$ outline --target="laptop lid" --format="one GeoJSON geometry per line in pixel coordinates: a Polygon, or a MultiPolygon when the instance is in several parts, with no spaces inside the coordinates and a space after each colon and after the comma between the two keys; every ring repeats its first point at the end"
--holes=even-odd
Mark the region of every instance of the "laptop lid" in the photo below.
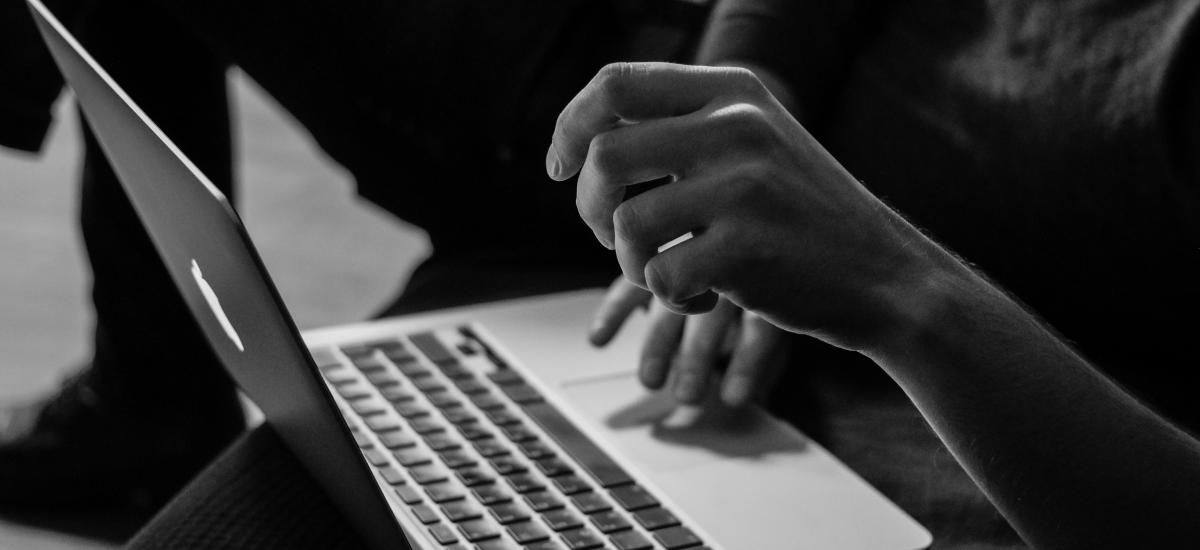
{"type": "Polygon", "coordinates": [[[270,424],[373,548],[411,548],[381,493],[281,299],[236,213],[223,195],[145,115],[39,0],[26,0],[53,57],[76,96],[91,127],[185,302],[222,364],[263,411],[270,424]]]}

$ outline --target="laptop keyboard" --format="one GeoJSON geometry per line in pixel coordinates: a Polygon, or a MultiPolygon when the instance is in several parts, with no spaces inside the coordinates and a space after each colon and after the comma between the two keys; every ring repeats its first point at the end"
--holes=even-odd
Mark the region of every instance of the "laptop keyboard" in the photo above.
{"type": "Polygon", "coordinates": [[[470,345],[451,351],[433,332],[342,346],[338,355],[333,348],[313,349],[313,356],[327,381],[348,406],[343,412],[366,459],[377,469],[412,515],[445,550],[578,550],[606,548],[619,550],[676,549],[708,550],[700,539],[520,375],[513,370],[466,326],[457,331],[470,345]]]}

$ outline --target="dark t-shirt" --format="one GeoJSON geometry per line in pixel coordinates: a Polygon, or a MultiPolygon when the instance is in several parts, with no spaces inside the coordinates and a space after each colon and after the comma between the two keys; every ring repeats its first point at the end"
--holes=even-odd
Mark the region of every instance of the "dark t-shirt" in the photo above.
{"type": "Polygon", "coordinates": [[[1194,428],[1200,427],[1200,409],[1194,402],[1198,365],[1189,343],[1200,333],[1200,189],[1191,165],[1199,148],[1187,123],[1198,120],[1184,99],[1196,94],[1190,52],[1200,45],[1193,38],[1200,1],[1093,0],[1089,2],[925,0],[868,4],[761,0],[735,0],[720,7],[704,56],[706,62],[748,61],[776,71],[794,89],[805,123],[833,154],[872,190],[1027,303],[1101,367],[1168,414],[1194,428]]]}

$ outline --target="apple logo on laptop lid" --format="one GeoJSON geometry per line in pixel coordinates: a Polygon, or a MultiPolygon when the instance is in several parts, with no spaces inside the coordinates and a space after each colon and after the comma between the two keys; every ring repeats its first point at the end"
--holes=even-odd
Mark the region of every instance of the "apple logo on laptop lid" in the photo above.
{"type": "Polygon", "coordinates": [[[245,351],[242,341],[225,313],[215,292],[209,284],[204,278],[198,262],[194,259],[191,260],[191,272],[196,283],[211,310],[228,337],[241,352],[245,351]]]}

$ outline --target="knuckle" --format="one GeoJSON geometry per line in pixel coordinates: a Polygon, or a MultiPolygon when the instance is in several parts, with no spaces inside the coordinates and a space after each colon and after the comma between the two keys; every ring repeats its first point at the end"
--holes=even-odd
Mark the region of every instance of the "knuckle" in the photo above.
{"type": "Polygon", "coordinates": [[[619,172],[621,156],[618,152],[619,146],[617,136],[613,131],[599,133],[593,137],[589,145],[589,150],[588,154],[594,169],[599,175],[606,176],[619,172]]]}
{"type": "Polygon", "coordinates": [[[626,62],[616,62],[604,66],[597,74],[594,81],[602,97],[610,101],[622,99],[628,91],[629,80],[637,71],[635,64],[626,62]]]}
{"type": "Polygon", "coordinates": [[[738,102],[719,109],[713,113],[713,119],[722,135],[735,139],[746,146],[751,147],[761,146],[763,141],[769,138],[774,133],[769,115],[760,106],[747,102],[738,102]]]}
{"type": "Polygon", "coordinates": [[[640,243],[642,239],[641,236],[644,231],[644,217],[640,209],[637,205],[637,201],[626,201],[616,208],[613,215],[614,230],[620,238],[631,243],[640,243]]]}
{"type": "Polygon", "coordinates": [[[764,97],[767,93],[766,87],[754,72],[744,67],[730,67],[728,77],[733,85],[733,89],[747,97],[758,98],[764,97]]]}

